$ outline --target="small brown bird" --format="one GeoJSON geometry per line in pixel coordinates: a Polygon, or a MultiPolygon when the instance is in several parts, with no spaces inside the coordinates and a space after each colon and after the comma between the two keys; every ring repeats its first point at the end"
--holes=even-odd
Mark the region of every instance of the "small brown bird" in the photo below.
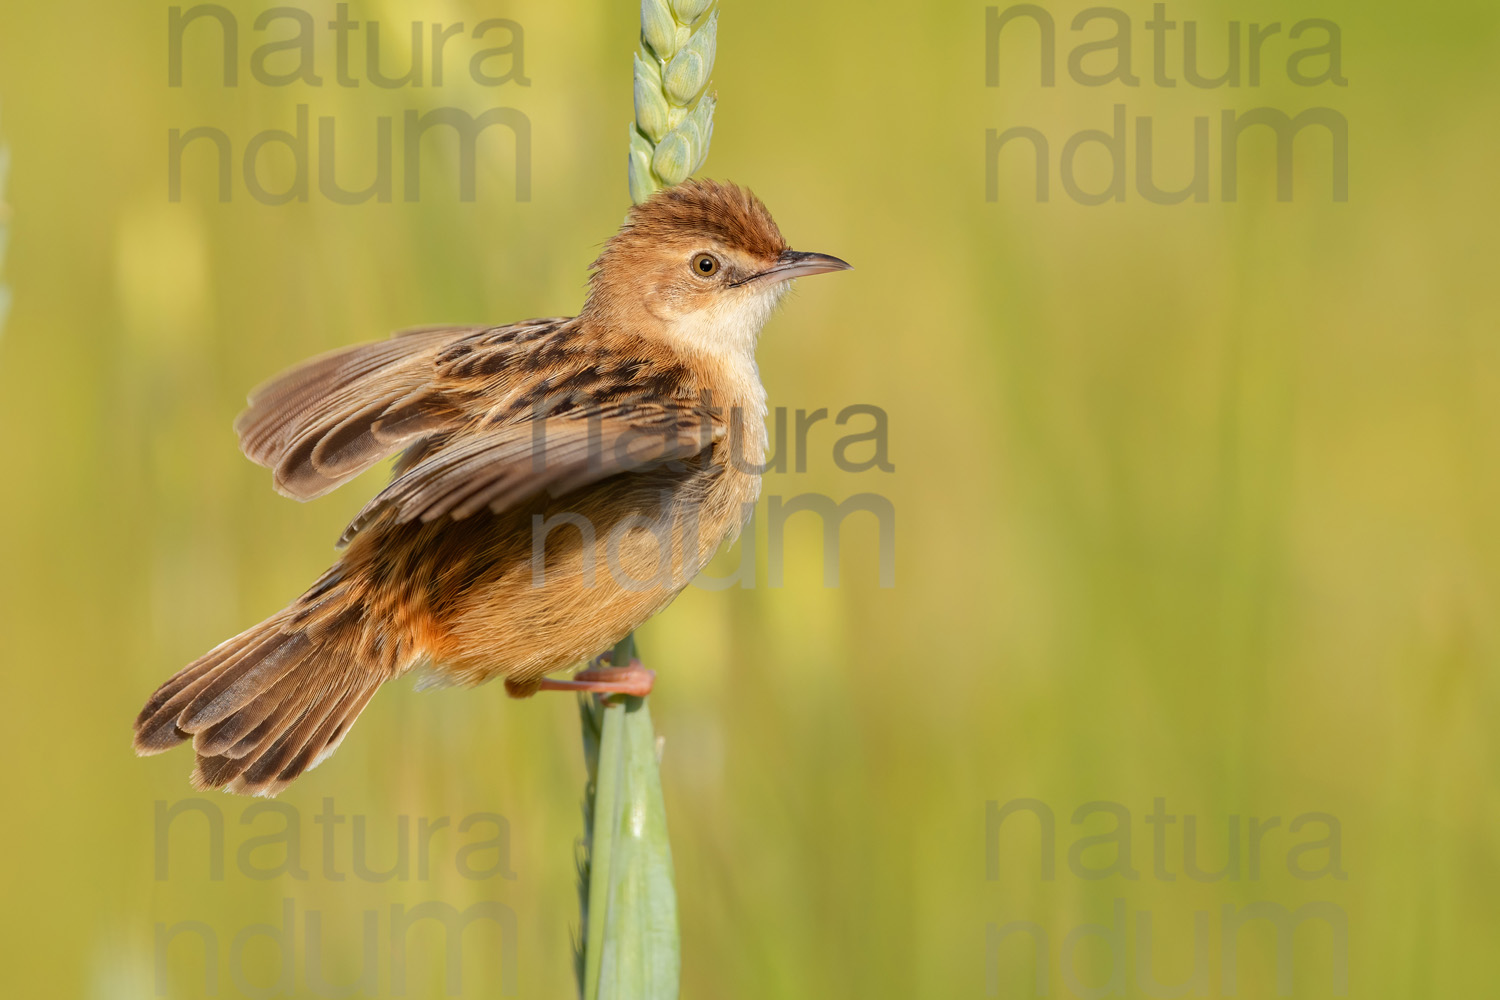
{"type": "Polygon", "coordinates": [[[191,738],[196,755],[193,785],[270,796],[333,753],[380,684],[425,665],[437,681],[473,685],[501,676],[513,697],[553,689],[645,694],[653,677],[638,664],[585,670],[569,682],[545,676],[600,653],[670,602],[743,522],[759,493],[767,407],[754,356],[758,335],[793,278],[850,267],[836,257],[790,250],[765,206],[744,187],[694,180],[659,192],[633,210],[593,264],[588,298],[578,317],[529,320],[507,326],[422,328],[315,358],[255,389],[235,425],[244,454],[273,471],[276,490],[299,501],[321,496],[399,451],[391,483],[359,513],[341,538],[342,557],[293,604],[194,661],[158,688],[135,720],[135,750],[154,755],[191,738]]]}

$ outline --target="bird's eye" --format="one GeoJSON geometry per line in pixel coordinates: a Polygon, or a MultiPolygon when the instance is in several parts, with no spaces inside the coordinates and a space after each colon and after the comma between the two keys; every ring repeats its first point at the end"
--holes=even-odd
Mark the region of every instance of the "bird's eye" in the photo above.
{"type": "Polygon", "coordinates": [[[717,272],[719,268],[719,263],[716,257],[709,254],[700,254],[694,260],[692,266],[696,273],[703,277],[711,276],[717,272]]]}

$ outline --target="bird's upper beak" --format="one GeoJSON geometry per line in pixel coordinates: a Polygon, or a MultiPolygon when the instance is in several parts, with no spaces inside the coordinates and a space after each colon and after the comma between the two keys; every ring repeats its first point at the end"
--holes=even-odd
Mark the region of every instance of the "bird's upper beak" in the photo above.
{"type": "Polygon", "coordinates": [[[757,281],[776,283],[800,277],[829,272],[851,269],[852,265],[836,257],[820,253],[787,250],[780,254],[775,265],[735,284],[744,284],[757,281]]]}

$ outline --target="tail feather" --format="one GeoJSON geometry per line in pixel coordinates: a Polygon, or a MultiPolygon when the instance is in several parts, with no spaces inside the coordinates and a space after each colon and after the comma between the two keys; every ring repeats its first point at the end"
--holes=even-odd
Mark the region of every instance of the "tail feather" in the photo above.
{"type": "Polygon", "coordinates": [[[219,670],[207,684],[201,687],[179,717],[178,726],[195,735],[226,719],[249,705],[311,654],[314,644],[301,632],[285,633],[277,631],[270,633],[230,664],[219,670]]]}
{"type": "Polygon", "coordinates": [[[288,700],[303,680],[296,671],[289,670],[245,705],[222,719],[196,732],[193,738],[194,751],[199,757],[227,756],[242,756],[254,748],[264,734],[263,727],[282,718],[288,707],[288,700]]]}
{"type": "Polygon", "coordinates": [[[199,789],[226,788],[231,791],[253,793],[253,789],[244,787],[238,780],[248,770],[266,757],[284,738],[287,731],[307,709],[306,700],[286,696],[275,702],[272,712],[239,741],[222,753],[209,753],[195,746],[196,764],[190,782],[199,789]]]}
{"type": "Polygon", "coordinates": [[[314,632],[299,627],[289,612],[282,612],[210,651],[165,682],[146,703],[135,723],[135,750],[142,755],[156,754],[191,739],[197,759],[191,782],[198,788],[222,788],[243,794],[274,795],[295,778],[331,754],[380,685],[396,672],[390,666],[357,655],[358,644],[339,628],[314,632]]]}
{"type": "Polygon", "coordinates": [[[380,680],[351,672],[339,687],[324,694],[320,700],[311,702],[269,747],[226,784],[230,791],[260,795],[275,795],[293,780],[325,759],[333,752],[379,686],[380,680]]]}
{"type": "Polygon", "coordinates": [[[264,701],[270,704],[271,709],[268,715],[241,739],[218,754],[211,753],[208,746],[198,749],[200,757],[225,756],[238,759],[248,757],[247,767],[260,755],[266,752],[277,737],[289,727],[295,723],[305,709],[305,695],[301,678],[284,679],[285,688],[268,695],[264,701]]]}
{"type": "Polygon", "coordinates": [[[337,748],[376,690],[376,686],[366,684],[353,687],[305,742],[295,756],[290,759],[279,775],[282,780],[287,781],[299,774],[311,769],[326,760],[337,748]]]}
{"type": "Polygon", "coordinates": [[[226,641],[185,667],[157,689],[148,700],[135,721],[135,751],[142,756],[163,752],[187,739],[190,733],[179,725],[179,719],[200,693],[213,683],[215,678],[234,670],[244,657],[267,639],[266,626],[268,622],[226,641]]]}
{"type": "Polygon", "coordinates": [[[220,757],[198,758],[191,780],[194,787],[202,789],[224,788],[230,786],[253,761],[247,758],[220,757]]]}
{"type": "Polygon", "coordinates": [[[280,736],[269,749],[259,756],[244,773],[243,781],[249,785],[257,786],[269,784],[277,780],[289,761],[298,751],[325,717],[336,710],[344,702],[345,692],[340,689],[325,693],[318,700],[306,699],[301,703],[293,721],[284,728],[280,736]]]}

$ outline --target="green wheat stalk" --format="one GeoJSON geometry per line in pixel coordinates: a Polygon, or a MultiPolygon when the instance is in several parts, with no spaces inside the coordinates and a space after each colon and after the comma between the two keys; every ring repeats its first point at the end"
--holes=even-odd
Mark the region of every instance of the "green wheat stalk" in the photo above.
{"type": "MultiPolygon", "coordinates": [[[[586,836],[578,864],[582,938],[576,945],[576,967],[582,1000],[677,1000],[680,956],[675,888],[659,770],[659,749],[645,698],[616,697],[607,702],[593,695],[579,699],[588,779],[583,806],[586,836]]],[[[613,664],[626,664],[634,653],[633,637],[627,636],[610,654],[613,664]]]]}
{"type": "MultiPolygon", "coordinates": [[[[578,700],[588,777],[583,804],[585,835],[577,860],[581,924],[575,947],[576,972],[582,1000],[676,1000],[680,984],[680,947],[675,890],[659,768],[660,752],[645,699],[585,697],[578,700]]],[[[680,183],[700,167],[711,144],[715,98],[706,92],[715,57],[718,15],[714,0],[641,0],[641,51],[634,56],[634,120],[630,129],[628,177],[631,200],[638,205],[659,189],[680,183]]],[[[635,655],[634,638],[628,635],[612,650],[611,663],[624,667],[635,655]]]]}

